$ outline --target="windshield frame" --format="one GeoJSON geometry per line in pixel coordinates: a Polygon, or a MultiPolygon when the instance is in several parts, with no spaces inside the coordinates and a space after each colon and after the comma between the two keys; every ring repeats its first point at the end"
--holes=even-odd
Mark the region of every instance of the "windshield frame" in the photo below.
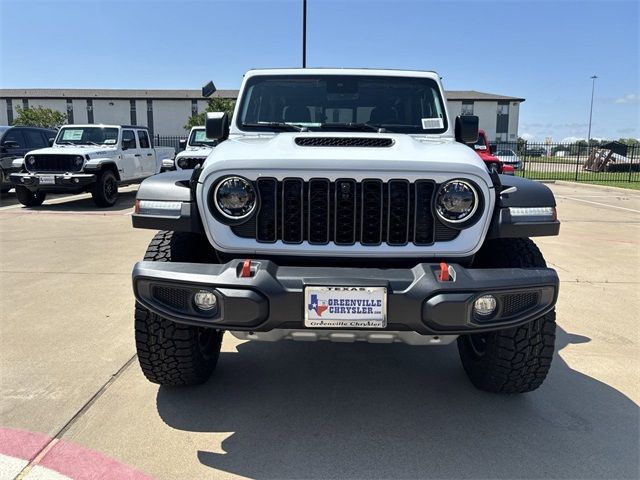
{"type": "MultiPolygon", "coordinates": [[[[312,79],[325,79],[333,77],[339,77],[383,80],[396,79],[411,80],[429,85],[434,91],[434,99],[438,104],[442,117],[443,128],[425,129],[418,125],[384,124],[372,124],[370,125],[383,127],[383,131],[378,133],[418,135],[443,135],[449,130],[448,107],[440,85],[434,78],[423,76],[397,75],[382,75],[370,73],[357,74],[337,73],[313,73],[305,74],[265,74],[253,75],[247,79],[243,86],[241,98],[236,107],[233,123],[238,132],[242,134],[253,133],[281,133],[281,131],[275,130],[266,123],[264,127],[254,126],[248,126],[242,120],[242,113],[249,99],[248,90],[256,84],[267,79],[289,79],[294,80],[299,78],[312,79]]],[[[293,125],[303,126],[309,132],[331,132],[335,133],[348,131],[355,134],[354,130],[338,127],[333,130],[305,123],[287,122],[293,125]]],[[[362,133],[376,134],[376,132],[364,130],[362,133]]]]}
{"type": "Polygon", "coordinates": [[[54,145],[67,146],[73,145],[74,146],[95,146],[116,147],[120,144],[121,130],[117,127],[93,125],[64,125],[59,130],[54,141],[54,145]],[[94,129],[115,130],[117,134],[115,139],[115,143],[100,143],[96,142],[88,143],[84,143],[81,139],[80,141],[64,140],[62,137],[64,130],[94,129]]]}

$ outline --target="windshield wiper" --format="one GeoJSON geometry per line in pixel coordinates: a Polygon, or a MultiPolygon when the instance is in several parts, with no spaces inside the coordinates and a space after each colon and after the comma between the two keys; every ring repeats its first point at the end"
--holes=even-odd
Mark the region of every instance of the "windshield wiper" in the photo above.
{"type": "Polygon", "coordinates": [[[367,123],[359,123],[349,122],[347,123],[324,123],[320,124],[318,128],[325,129],[340,129],[340,128],[352,130],[367,131],[382,133],[386,131],[384,128],[378,125],[367,123]]]}
{"type": "Polygon", "coordinates": [[[307,131],[307,127],[302,126],[294,124],[282,122],[258,122],[256,123],[241,123],[241,127],[265,127],[283,130],[289,130],[289,131],[293,130],[301,132],[303,131],[307,131]]]}
{"type": "Polygon", "coordinates": [[[74,145],[74,143],[67,141],[57,141],[59,142],[55,142],[55,144],[60,145],[74,145]]]}

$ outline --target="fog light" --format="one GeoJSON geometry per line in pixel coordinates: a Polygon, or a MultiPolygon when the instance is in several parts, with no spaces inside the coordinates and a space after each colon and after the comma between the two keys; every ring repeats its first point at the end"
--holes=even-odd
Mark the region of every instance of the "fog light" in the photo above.
{"type": "Polygon", "coordinates": [[[497,302],[495,298],[491,295],[485,295],[476,299],[474,303],[474,311],[477,315],[484,316],[489,316],[495,311],[497,306],[497,302]]]}
{"type": "Polygon", "coordinates": [[[196,292],[194,298],[194,302],[197,308],[204,311],[209,311],[214,309],[217,305],[217,299],[213,292],[206,290],[200,290],[196,292]]]}
{"type": "Polygon", "coordinates": [[[74,183],[77,183],[75,184],[79,183],[79,178],[75,178],[73,179],[74,183]]]}

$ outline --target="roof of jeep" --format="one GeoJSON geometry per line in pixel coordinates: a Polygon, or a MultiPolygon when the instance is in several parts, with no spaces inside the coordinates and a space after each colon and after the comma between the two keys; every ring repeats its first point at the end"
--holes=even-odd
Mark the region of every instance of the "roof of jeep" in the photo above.
{"type": "Polygon", "coordinates": [[[439,79],[439,75],[433,71],[394,69],[355,68],[336,68],[323,67],[319,68],[268,68],[252,69],[248,71],[245,76],[251,76],[264,74],[275,75],[308,75],[321,74],[325,75],[329,74],[342,75],[362,75],[393,76],[425,77],[439,79]]]}

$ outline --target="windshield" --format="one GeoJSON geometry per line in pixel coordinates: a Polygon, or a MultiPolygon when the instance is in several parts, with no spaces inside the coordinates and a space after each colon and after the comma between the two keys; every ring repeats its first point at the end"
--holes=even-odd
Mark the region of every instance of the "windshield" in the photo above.
{"type": "Polygon", "coordinates": [[[206,137],[206,133],[204,129],[200,130],[193,130],[189,138],[188,145],[191,146],[204,146],[202,145],[210,146],[214,146],[217,144],[216,140],[210,139],[206,137]]]}
{"type": "Polygon", "coordinates": [[[99,144],[100,145],[113,145],[117,144],[118,134],[118,128],[92,127],[74,127],[63,127],[60,131],[55,142],[56,144],[91,145],[99,144]]]}
{"type": "Polygon", "coordinates": [[[496,155],[501,156],[513,156],[514,154],[512,151],[508,150],[501,150],[497,152],[496,155]]]}
{"type": "Polygon", "coordinates": [[[443,102],[437,82],[428,78],[380,76],[334,75],[313,75],[267,76],[253,76],[247,82],[239,110],[237,125],[241,130],[273,131],[278,126],[294,125],[304,127],[309,130],[340,131],[355,129],[374,131],[370,126],[380,127],[389,132],[408,133],[444,133],[448,127],[443,102]]]}

